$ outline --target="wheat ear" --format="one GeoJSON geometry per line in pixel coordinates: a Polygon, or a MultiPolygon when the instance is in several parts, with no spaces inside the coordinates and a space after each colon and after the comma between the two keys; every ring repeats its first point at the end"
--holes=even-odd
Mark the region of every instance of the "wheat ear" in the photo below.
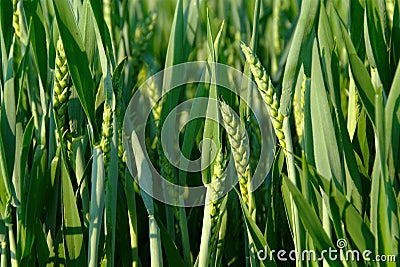
{"type": "Polygon", "coordinates": [[[275,132],[282,147],[286,149],[286,144],[284,135],[283,130],[283,116],[279,108],[279,104],[277,95],[275,89],[259,59],[257,57],[251,50],[250,48],[243,43],[241,43],[241,48],[246,58],[246,61],[250,64],[250,69],[255,79],[256,83],[265,103],[266,103],[270,116],[272,120],[275,132]]]}

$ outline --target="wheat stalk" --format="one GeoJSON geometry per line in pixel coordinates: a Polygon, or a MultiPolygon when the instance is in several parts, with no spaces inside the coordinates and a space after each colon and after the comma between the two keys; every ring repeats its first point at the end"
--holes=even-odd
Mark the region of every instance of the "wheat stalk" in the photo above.
{"type": "Polygon", "coordinates": [[[226,180],[226,170],[227,161],[224,155],[222,148],[220,148],[217,154],[214,165],[213,173],[211,179],[211,183],[207,184],[207,199],[211,202],[206,205],[204,212],[203,223],[199,257],[199,266],[209,266],[211,257],[218,240],[221,222],[221,215],[224,213],[221,211],[222,199],[221,199],[224,189],[224,184],[226,180]]]}
{"type": "MultiPolygon", "coordinates": [[[[241,47],[257,84],[259,90],[265,102],[274,126],[275,132],[281,145],[284,149],[286,157],[288,176],[293,184],[297,185],[296,172],[293,153],[293,145],[289,121],[289,117],[283,115],[279,108],[279,104],[277,94],[273,85],[260,61],[254,53],[243,43],[241,43],[241,47]]],[[[299,215],[297,207],[294,203],[292,195],[290,195],[290,199],[293,219],[292,224],[293,235],[295,236],[295,248],[300,247],[302,235],[300,234],[301,228],[299,215]]]]}

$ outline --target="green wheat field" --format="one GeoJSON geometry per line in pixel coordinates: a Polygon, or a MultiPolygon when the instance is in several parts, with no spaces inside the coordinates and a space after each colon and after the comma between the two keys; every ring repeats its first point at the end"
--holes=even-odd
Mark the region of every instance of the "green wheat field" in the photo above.
{"type": "Polygon", "coordinates": [[[208,266],[400,266],[400,46],[400,0],[48,0],[0,0],[0,267],[35,266],[169,266],[173,267],[208,266]],[[173,82],[195,74],[205,79],[165,88],[173,82]],[[200,61],[204,67],[184,74],[177,67],[200,61]],[[184,168],[183,159],[200,162],[203,168],[192,171],[184,168]],[[175,162],[165,149],[164,142],[177,150],[180,161],[175,162]],[[194,186],[202,189],[198,202],[188,203],[194,186]],[[183,117],[175,109],[188,101],[192,103],[183,117]],[[150,106],[148,115],[139,123],[140,111],[150,106]],[[169,75],[151,77],[166,69],[170,70],[169,75]],[[229,70],[236,70],[244,80],[239,79],[229,70]],[[137,140],[138,129],[142,130],[143,140],[137,140]]]}

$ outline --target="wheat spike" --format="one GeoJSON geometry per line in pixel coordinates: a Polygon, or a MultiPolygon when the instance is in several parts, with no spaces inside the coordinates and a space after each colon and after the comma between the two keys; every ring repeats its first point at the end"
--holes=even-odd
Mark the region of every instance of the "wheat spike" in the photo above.
{"type": "Polygon", "coordinates": [[[102,135],[100,143],[100,146],[102,150],[103,154],[105,171],[108,172],[108,171],[110,160],[111,145],[113,132],[112,122],[113,118],[112,109],[110,105],[106,102],[104,105],[103,117],[102,130],[102,135]]]}
{"type": "Polygon", "coordinates": [[[222,202],[220,198],[224,190],[224,184],[226,180],[226,174],[225,170],[227,162],[224,156],[222,149],[220,149],[217,155],[213,173],[212,182],[210,189],[210,195],[211,199],[217,199],[210,203],[211,207],[210,206],[211,228],[211,238],[210,242],[211,246],[215,245],[218,237],[219,231],[219,223],[220,215],[221,211],[220,210],[222,202]]]}
{"type": "MultiPolygon", "coordinates": [[[[70,77],[69,74],[67,61],[65,53],[61,39],[58,39],[57,44],[55,66],[54,84],[53,101],[54,111],[56,123],[62,136],[66,130],[67,116],[67,110],[68,98],[70,93],[69,86],[70,77]]],[[[58,139],[61,140],[61,136],[58,136],[58,139]]]]}
{"type": "Polygon", "coordinates": [[[132,58],[134,58],[133,66],[135,75],[138,74],[141,67],[143,63],[143,53],[147,50],[148,43],[153,34],[157,18],[157,14],[155,12],[151,12],[149,15],[140,26],[136,28],[134,40],[135,44],[132,51],[132,58]]]}
{"type": "Polygon", "coordinates": [[[122,97],[123,86],[121,85],[120,76],[116,77],[113,77],[113,89],[116,99],[115,116],[117,120],[117,124],[118,144],[118,167],[119,177],[123,180],[124,180],[125,174],[125,163],[126,163],[124,155],[125,152],[123,146],[122,141],[122,137],[123,115],[123,111],[124,103],[122,97]]]}
{"type": "Polygon", "coordinates": [[[146,18],[141,26],[136,29],[135,36],[135,42],[138,48],[137,52],[141,53],[145,52],[146,48],[147,48],[148,42],[152,36],[154,32],[154,30],[157,18],[157,13],[153,12],[151,12],[146,18]]]}
{"type": "Polygon", "coordinates": [[[21,37],[20,24],[19,25],[20,17],[20,12],[18,6],[18,2],[15,0],[13,2],[13,20],[12,25],[14,29],[15,35],[19,38],[21,37]]]}
{"type": "Polygon", "coordinates": [[[221,112],[223,120],[230,144],[233,157],[238,176],[240,189],[244,201],[247,205],[249,202],[249,196],[248,191],[250,175],[250,170],[248,162],[249,142],[246,133],[245,129],[243,126],[233,114],[231,110],[228,105],[222,102],[221,105],[221,112]]]}
{"type": "Polygon", "coordinates": [[[283,116],[279,108],[279,103],[277,97],[276,91],[265,70],[257,56],[253,54],[250,48],[243,43],[241,43],[241,48],[246,58],[246,61],[250,64],[250,69],[254,77],[259,90],[264,100],[268,109],[274,128],[275,132],[282,147],[286,149],[286,144],[283,131],[283,116]]]}
{"type": "Polygon", "coordinates": [[[304,74],[302,84],[300,90],[300,92],[295,92],[293,100],[293,110],[295,122],[297,136],[299,137],[299,142],[302,138],[303,131],[304,117],[304,98],[306,86],[307,78],[304,74]]]}

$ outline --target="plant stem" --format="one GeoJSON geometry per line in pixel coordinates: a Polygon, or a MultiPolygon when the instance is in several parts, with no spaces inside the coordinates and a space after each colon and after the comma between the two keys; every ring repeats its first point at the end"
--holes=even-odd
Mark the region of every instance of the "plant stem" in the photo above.
{"type": "Polygon", "coordinates": [[[154,214],[149,214],[149,231],[150,245],[151,267],[156,267],[163,266],[162,254],[161,245],[161,241],[160,230],[157,224],[155,219],[154,214]]]}
{"type": "Polygon", "coordinates": [[[184,207],[180,207],[178,208],[179,216],[179,225],[181,230],[182,242],[184,257],[184,259],[186,266],[192,266],[191,262],[190,251],[190,246],[188,228],[187,222],[186,211],[184,207]]]}
{"type": "Polygon", "coordinates": [[[93,150],[92,180],[92,188],[90,206],[89,236],[88,255],[88,266],[92,267],[97,266],[98,262],[98,247],[101,227],[104,205],[104,167],[102,155],[100,147],[94,147],[93,150]]]}
{"type": "Polygon", "coordinates": [[[17,252],[15,240],[12,224],[10,224],[8,225],[9,235],[10,253],[11,262],[11,266],[13,267],[17,267],[18,265],[17,256],[17,252]]]}
{"type": "MultiPolygon", "coordinates": [[[[325,192],[322,192],[322,203],[323,201],[322,208],[322,216],[323,228],[330,239],[332,240],[331,225],[329,216],[328,207],[329,203],[327,203],[327,197],[325,192]]],[[[325,267],[329,266],[329,264],[325,259],[323,262],[323,266],[325,267]]]]}
{"type": "Polygon", "coordinates": [[[1,258],[0,263],[1,261],[1,267],[6,267],[7,265],[7,257],[6,253],[7,243],[3,241],[1,243],[1,258]]]}
{"type": "MultiPolygon", "coordinates": [[[[292,183],[298,187],[298,184],[296,178],[296,172],[295,168],[294,159],[293,144],[291,134],[289,117],[284,117],[283,124],[283,130],[285,138],[286,146],[286,155],[287,165],[288,177],[292,183]]],[[[292,212],[292,230],[295,249],[299,254],[301,252],[302,236],[300,232],[301,226],[300,220],[297,208],[295,202],[290,194],[290,201],[292,212]]],[[[303,266],[300,260],[296,261],[296,266],[303,266]]]]}
{"type": "MultiPolygon", "coordinates": [[[[204,211],[202,229],[200,248],[199,257],[199,261],[198,266],[201,267],[205,267],[209,265],[210,253],[210,249],[211,229],[212,225],[211,224],[211,219],[210,210],[211,204],[206,204],[204,207],[204,211]]],[[[207,191],[207,200],[209,193],[209,188],[207,191]]]]}
{"type": "Polygon", "coordinates": [[[132,267],[136,267],[139,266],[138,244],[137,227],[137,221],[136,200],[133,179],[130,174],[129,170],[125,169],[125,181],[124,185],[125,193],[127,199],[128,213],[129,222],[130,236],[130,241],[132,256],[132,267]]]}

